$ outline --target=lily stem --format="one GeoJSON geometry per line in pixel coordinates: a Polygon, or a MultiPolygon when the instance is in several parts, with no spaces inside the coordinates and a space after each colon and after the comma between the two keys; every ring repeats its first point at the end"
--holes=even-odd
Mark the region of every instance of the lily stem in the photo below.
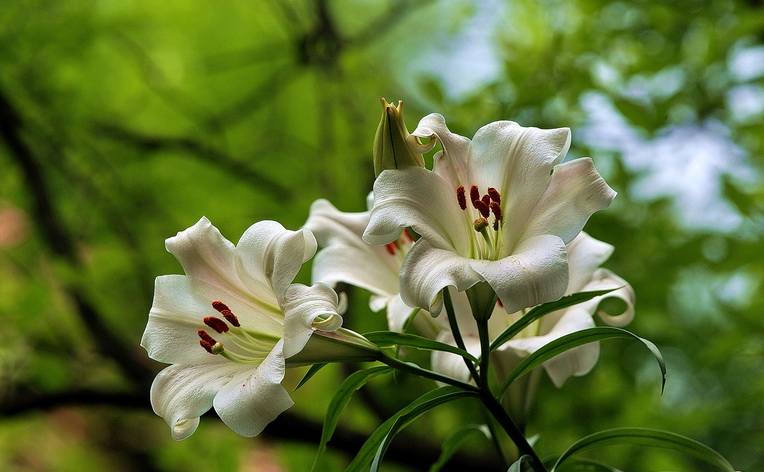
{"type": "MultiPolygon", "coordinates": [[[[467,351],[465,344],[461,335],[450,294],[448,288],[442,290],[444,300],[444,304],[451,331],[457,346],[462,350],[467,351]]],[[[478,372],[473,362],[463,356],[463,359],[474,380],[478,378],[478,372]]]]}
{"type": "Polygon", "coordinates": [[[383,363],[398,370],[416,375],[457,387],[472,392],[478,392],[478,390],[475,386],[436,372],[425,369],[415,364],[401,361],[382,352],[378,360],[383,363]]]}
{"type": "Polygon", "coordinates": [[[520,455],[526,455],[530,457],[532,464],[533,470],[537,472],[547,472],[542,462],[530,444],[529,444],[522,431],[512,419],[493,394],[490,388],[489,381],[490,342],[487,319],[477,320],[476,319],[481,348],[480,369],[480,375],[477,380],[480,396],[483,403],[488,410],[502,427],[510,438],[518,448],[520,455]]]}

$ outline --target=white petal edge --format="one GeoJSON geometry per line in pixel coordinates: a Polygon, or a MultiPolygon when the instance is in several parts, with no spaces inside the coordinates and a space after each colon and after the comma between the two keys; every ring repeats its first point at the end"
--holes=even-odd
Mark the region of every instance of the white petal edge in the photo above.
{"type": "MultiPolygon", "coordinates": [[[[555,166],[549,185],[529,217],[525,232],[519,240],[542,234],[550,234],[558,236],[566,243],[572,241],[580,232],[589,218],[594,212],[608,207],[616,195],[596,170],[590,158],[581,158],[555,166]]],[[[510,246],[515,242],[510,241],[510,246]]]]}
{"type": "Polygon", "coordinates": [[[153,381],[150,393],[151,404],[155,413],[164,419],[170,427],[173,439],[182,440],[193,434],[199,423],[199,417],[212,407],[214,398],[218,391],[235,377],[250,371],[249,367],[238,365],[222,365],[212,366],[208,364],[201,365],[173,365],[162,370],[153,381]]]}
{"type": "Polygon", "coordinates": [[[568,271],[565,245],[560,238],[550,235],[540,235],[523,241],[514,254],[497,261],[479,260],[470,260],[471,267],[494,289],[508,313],[513,313],[522,309],[558,299],[564,295],[568,284],[568,271]]]}
{"type": "Polygon", "coordinates": [[[285,371],[285,363],[282,349],[284,340],[280,340],[262,363],[258,366],[256,370],[243,373],[235,377],[220,389],[213,402],[216,411],[225,424],[235,432],[246,437],[254,437],[261,433],[263,429],[281,413],[292,406],[293,402],[286,391],[281,385],[285,371]]]}
{"type": "Polygon", "coordinates": [[[600,265],[606,261],[610,256],[615,248],[612,245],[598,240],[583,232],[582,232],[566,245],[569,271],[569,280],[566,294],[582,291],[583,287],[591,280],[593,275],[600,265]]]}
{"type": "Polygon", "coordinates": [[[314,324],[320,316],[326,318],[321,323],[321,331],[334,331],[342,325],[342,318],[338,312],[338,296],[332,288],[324,284],[316,284],[312,286],[307,286],[300,284],[291,284],[285,292],[283,309],[285,314],[283,343],[284,357],[289,358],[300,352],[308,341],[314,330],[314,324]]]}
{"type": "Polygon", "coordinates": [[[471,260],[463,257],[452,251],[433,247],[424,239],[419,239],[408,253],[401,267],[400,282],[401,297],[406,305],[422,308],[430,312],[433,316],[437,316],[441,313],[443,305],[441,290],[447,287],[454,287],[459,291],[463,291],[482,281],[482,277],[471,267],[471,260]]]}

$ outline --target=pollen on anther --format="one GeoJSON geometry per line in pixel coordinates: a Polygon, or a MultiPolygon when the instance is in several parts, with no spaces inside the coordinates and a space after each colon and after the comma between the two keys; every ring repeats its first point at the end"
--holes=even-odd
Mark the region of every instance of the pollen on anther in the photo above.
{"type": "Polygon", "coordinates": [[[499,204],[501,204],[501,197],[499,193],[495,188],[491,187],[489,187],[487,193],[490,198],[495,202],[499,204]]]}
{"type": "Polygon", "coordinates": [[[240,327],[240,324],[237,317],[230,311],[232,310],[222,310],[221,313],[224,318],[235,327],[240,327]]]}
{"type": "Polygon", "coordinates": [[[221,301],[213,301],[212,303],[212,307],[217,311],[222,313],[222,311],[227,310],[231,311],[230,310],[228,306],[224,303],[221,301]]]}
{"type": "Polygon", "coordinates": [[[470,200],[473,201],[480,200],[480,196],[478,187],[476,185],[472,185],[470,189],[470,200]]]}
{"type": "Polygon", "coordinates": [[[466,210],[466,199],[465,190],[464,186],[458,186],[457,189],[457,200],[459,205],[462,210],[466,210]]]}
{"type": "Polygon", "coordinates": [[[496,220],[497,221],[501,221],[502,219],[502,212],[500,204],[496,202],[491,202],[490,207],[491,212],[493,213],[496,220]]]}
{"type": "Polygon", "coordinates": [[[214,346],[217,342],[214,338],[209,335],[204,329],[199,329],[197,332],[202,341],[209,343],[210,346],[214,346]]]}
{"type": "Polygon", "coordinates": [[[199,343],[205,350],[211,354],[217,354],[213,352],[213,349],[214,345],[203,339],[202,338],[199,342],[199,343]]]}
{"type": "Polygon", "coordinates": [[[222,319],[212,316],[208,317],[204,317],[203,321],[207,326],[211,328],[218,333],[221,334],[229,331],[229,327],[222,319]]]}
{"type": "Polygon", "coordinates": [[[385,247],[386,251],[391,255],[395,255],[396,253],[397,247],[396,243],[389,243],[385,245],[385,247]]]}
{"type": "Polygon", "coordinates": [[[473,202],[473,206],[477,209],[484,218],[486,218],[490,215],[490,211],[488,206],[484,201],[480,200],[474,200],[473,202]]]}

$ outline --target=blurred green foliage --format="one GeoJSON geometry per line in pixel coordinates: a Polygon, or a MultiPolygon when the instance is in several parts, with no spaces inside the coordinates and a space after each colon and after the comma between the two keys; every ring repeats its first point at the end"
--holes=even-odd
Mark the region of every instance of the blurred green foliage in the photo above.
{"type": "MultiPolygon", "coordinates": [[[[586,230],[617,248],[607,266],[630,282],[638,295],[637,317],[629,329],[655,342],[665,354],[669,375],[665,394],[660,397],[659,376],[649,355],[629,343],[603,343],[600,362],[590,375],[572,379],[560,390],[543,380],[529,426],[543,455],[554,455],[590,432],[618,426],[662,428],[698,439],[724,454],[739,470],[764,470],[764,274],[762,234],[764,227],[764,6],[757,0],[606,1],[280,0],[239,3],[119,1],[13,0],[0,7],[0,306],[4,332],[0,349],[0,469],[12,471],[123,470],[307,470],[316,446],[288,438],[319,423],[332,391],[351,367],[331,366],[295,394],[296,407],[260,439],[241,439],[210,416],[191,439],[175,444],[164,422],[149,411],[148,384],[160,366],[149,361],[138,345],[151,302],[153,277],[181,270],[162,242],[206,215],[232,241],[256,220],[275,219],[293,230],[305,221],[310,203],[323,196],[345,211],[362,211],[373,180],[371,145],[379,114],[378,98],[405,99],[409,127],[430,111],[445,115],[452,130],[468,136],[488,122],[507,118],[528,126],[573,128],[572,156],[589,155],[619,195],[611,209],[594,215],[586,230]]],[[[392,375],[361,391],[342,421],[350,431],[365,432],[432,384],[392,375]]],[[[688,459],[664,451],[612,448],[593,456],[632,470],[704,470],[688,459]]],[[[450,430],[479,413],[462,405],[427,416],[397,441],[437,449],[450,430]]],[[[383,317],[369,314],[364,293],[354,292],[346,325],[361,332],[385,327],[383,317]]],[[[348,458],[335,448],[326,470],[340,470],[348,458]]],[[[467,449],[479,455],[486,447],[477,440],[467,449]]],[[[352,437],[338,440],[352,450],[352,437]]],[[[389,470],[406,470],[391,460],[389,470]]]]}

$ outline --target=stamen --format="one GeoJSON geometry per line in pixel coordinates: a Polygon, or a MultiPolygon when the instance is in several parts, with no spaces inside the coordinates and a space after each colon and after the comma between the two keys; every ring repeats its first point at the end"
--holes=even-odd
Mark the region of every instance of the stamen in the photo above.
{"type": "Polygon", "coordinates": [[[394,255],[396,254],[397,246],[395,242],[391,243],[389,243],[385,245],[385,247],[387,251],[390,255],[394,255]]]}
{"type": "Polygon", "coordinates": [[[230,311],[229,307],[224,303],[221,301],[213,301],[212,303],[212,307],[217,311],[222,313],[223,310],[228,310],[230,311]]]}
{"type": "Polygon", "coordinates": [[[473,201],[480,200],[480,196],[478,188],[476,185],[472,185],[470,189],[470,200],[473,201]]]}
{"type": "Polygon", "coordinates": [[[229,331],[229,327],[224,321],[216,317],[213,316],[209,317],[204,317],[203,321],[207,326],[211,328],[218,333],[221,334],[225,333],[229,331]]]}
{"type": "Polygon", "coordinates": [[[237,317],[229,310],[222,310],[221,313],[225,319],[235,327],[240,327],[240,324],[237,317]]]}
{"type": "Polygon", "coordinates": [[[403,235],[410,241],[408,242],[414,242],[414,239],[408,229],[404,229],[403,235]]]}
{"type": "Polygon", "coordinates": [[[486,194],[482,197],[481,201],[487,205],[488,206],[490,206],[491,202],[491,200],[490,196],[486,194]]]}
{"type": "Polygon", "coordinates": [[[205,350],[211,354],[214,354],[213,349],[214,345],[211,344],[207,341],[203,339],[202,338],[199,342],[199,343],[205,350]]]}
{"type": "Polygon", "coordinates": [[[502,219],[502,211],[499,203],[495,202],[491,202],[490,207],[491,212],[494,214],[496,221],[501,221],[502,219]]]}
{"type": "Polygon", "coordinates": [[[490,215],[490,211],[488,206],[484,201],[480,200],[475,200],[472,202],[474,207],[479,211],[484,218],[486,218],[490,215]]]}
{"type": "Polygon", "coordinates": [[[499,204],[501,204],[501,197],[499,193],[495,188],[491,187],[489,187],[487,193],[493,201],[499,204]]]}
{"type": "Polygon", "coordinates": [[[203,329],[199,329],[197,333],[201,340],[207,343],[211,346],[213,346],[218,342],[213,338],[203,329]]]}
{"type": "Polygon", "coordinates": [[[488,221],[484,218],[479,218],[475,220],[474,219],[473,226],[476,232],[484,232],[485,228],[489,225],[488,221]]]}
{"type": "Polygon", "coordinates": [[[464,186],[461,185],[457,187],[457,200],[461,209],[466,211],[466,199],[465,190],[464,186]]]}

